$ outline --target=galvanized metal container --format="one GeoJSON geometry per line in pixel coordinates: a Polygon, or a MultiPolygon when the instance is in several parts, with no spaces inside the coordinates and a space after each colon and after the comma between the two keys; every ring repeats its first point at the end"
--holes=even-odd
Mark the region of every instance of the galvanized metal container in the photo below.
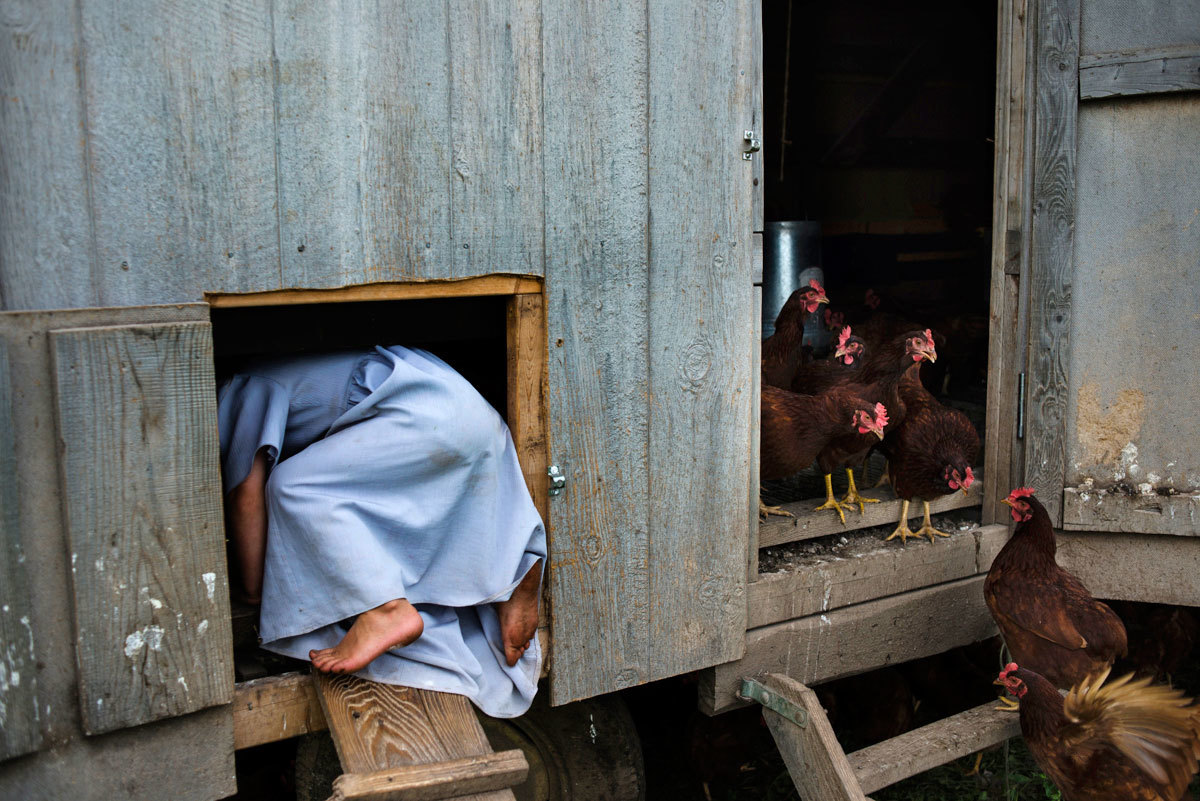
{"type": "MultiPolygon", "coordinates": [[[[764,240],[762,321],[762,336],[766,338],[774,333],[776,317],[791,293],[814,279],[824,284],[821,254],[821,223],[816,221],[789,220],[767,222],[764,240]]],[[[828,346],[829,337],[821,314],[810,316],[806,324],[803,342],[810,345],[819,353],[828,346]]]]}

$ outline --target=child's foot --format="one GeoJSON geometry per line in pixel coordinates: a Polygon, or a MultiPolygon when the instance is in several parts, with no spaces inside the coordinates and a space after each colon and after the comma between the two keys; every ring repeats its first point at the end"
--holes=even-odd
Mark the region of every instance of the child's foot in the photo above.
{"type": "Polygon", "coordinates": [[[528,648],[536,633],[538,622],[538,607],[541,572],[540,559],[529,571],[515,589],[508,600],[496,604],[506,662],[510,667],[515,665],[528,648]]]}
{"type": "Polygon", "coordinates": [[[352,673],[361,669],[390,648],[407,645],[419,638],[423,631],[423,622],[418,611],[404,598],[393,600],[360,614],[341,642],[332,648],[310,651],[309,655],[314,667],[323,672],[336,673],[352,673]]]}

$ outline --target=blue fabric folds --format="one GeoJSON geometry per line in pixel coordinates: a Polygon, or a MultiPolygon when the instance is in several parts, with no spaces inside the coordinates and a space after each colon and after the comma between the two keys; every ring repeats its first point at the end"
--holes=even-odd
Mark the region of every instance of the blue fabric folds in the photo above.
{"type": "Polygon", "coordinates": [[[261,363],[245,370],[222,385],[219,400],[222,465],[227,490],[244,480],[256,451],[264,447],[276,461],[267,480],[268,538],[260,632],[264,648],[305,660],[309,650],[335,646],[354,615],[401,596],[415,604],[425,623],[424,634],[411,645],[386,652],[358,674],[373,680],[467,695],[489,716],[508,717],[523,714],[533,699],[542,656],[536,640],[515,667],[505,665],[493,601],[507,599],[519,581],[546,552],[544,527],[526,489],[511,437],[502,419],[466,380],[431,353],[396,346],[369,353],[332,354],[261,363]]]}

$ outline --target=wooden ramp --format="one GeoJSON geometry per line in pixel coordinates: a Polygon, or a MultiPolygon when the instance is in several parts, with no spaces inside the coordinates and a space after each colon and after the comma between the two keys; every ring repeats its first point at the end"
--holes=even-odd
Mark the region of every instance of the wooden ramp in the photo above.
{"type": "Polygon", "coordinates": [[[799,682],[780,674],[769,674],[760,680],[747,680],[743,691],[746,697],[762,704],[764,717],[780,751],[802,801],[871,801],[864,795],[1000,742],[1021,733],[1017,714],[995,711],[991,702],[847,755],[842,749],[814,692],[799,682]]]}
{"type": "Polygon", "coordinates": [[[493,753],[469,701],[462,696],[375,683],[351,676],[332,676],[313,672],[318,694],[344,773],[334,783],[330,801],[357,799],[376,801],[435,801],[442,798],[464,801],[514,801],[510,788],[525,780],[529,767],[521,750],[493,753]]]}

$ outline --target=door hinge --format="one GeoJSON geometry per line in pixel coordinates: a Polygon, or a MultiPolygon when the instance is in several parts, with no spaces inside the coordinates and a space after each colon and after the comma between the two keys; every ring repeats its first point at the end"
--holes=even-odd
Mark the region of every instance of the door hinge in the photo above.
{"type": "Polygon", "coordinates": [[[1024,439],[1025,412],[1026,378],[1026,372],[1021,372],[1018,376],[1017,421],[1017,439],[1024,439]]]}
{"type": "Polygon", "coordinates": [[[549,496],[557,496],[565,489],[566,478],[558,465],[552,465],[547,468],[547,473],[550,478],[549,496]]]}
{"type": "Polygon", "coordinates": [[[743,151],[742,156],[743,160],[752,160],[754,153],[761,150],[761,140],[757,138],[754,130],[744,130],[743,135],[743,140],[747,143],[743,151]]]}
{"type": "Polygon", "coordinates": [[[777,693],[772,691],[754,679],[746,678],[742,683],[739,695],[742,699],[756,702],[786,718],[801,728],[806,728],[808,721],[808,712],[777,693]]]}

